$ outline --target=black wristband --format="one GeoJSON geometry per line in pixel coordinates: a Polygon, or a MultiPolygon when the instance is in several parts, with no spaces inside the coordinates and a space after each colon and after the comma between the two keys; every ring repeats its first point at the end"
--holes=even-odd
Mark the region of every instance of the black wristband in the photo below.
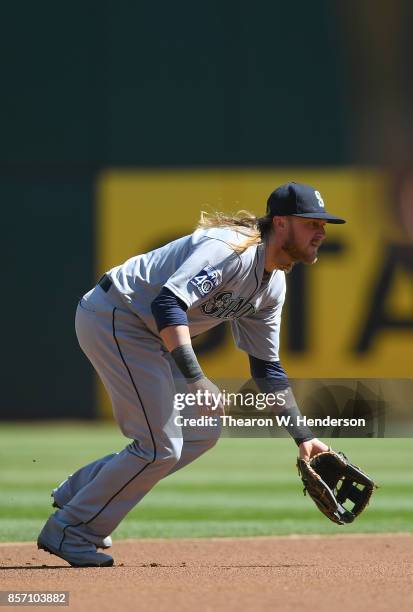
{"type": "Polygon", "coordinates": [[[303,417],[297,405],[292,389],[289,387],[284,391],[286,404],[279,413],[280,416],[290,417],[288,426],[286,426],[287,432],[291,435],[298,446],[303,443],[314,438],[315,437],[311,430],[307,425],[301,424],[299,422],[303,417]]]}
{"type": "Polygon", "coordinates": [[[197,360],[195,353],[191,344],[186,344],[177,347],[171,351],[171,355],[175,361],[176,364],[188,383],[192,383],[197,381],[204,377],[204,374],[197,360]]]}

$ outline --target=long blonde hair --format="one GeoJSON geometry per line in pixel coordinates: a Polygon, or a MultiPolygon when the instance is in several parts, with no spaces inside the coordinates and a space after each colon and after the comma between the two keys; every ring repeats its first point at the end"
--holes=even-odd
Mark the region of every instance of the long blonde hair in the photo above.
{"type": "Polygon", "coordinates": [[[252,213],[246,210],[240,210],[235,213],[227,213],[215,211],[211,212],[202,211],[196,229],[222,228],[225,227],[235,229],[240,233],[246,236],[245,240],[238,244],[230,244],[236,253],[241,253],[251,246],[259,244],[262,242],[271,229],[272,225],[272,217],[267,216],[261,217],[257,217],[252,213]]]}

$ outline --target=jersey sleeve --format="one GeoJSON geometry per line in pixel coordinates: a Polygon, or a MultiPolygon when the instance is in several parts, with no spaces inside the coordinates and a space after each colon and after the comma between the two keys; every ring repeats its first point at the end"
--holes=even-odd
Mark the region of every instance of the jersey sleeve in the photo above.
{"type": "Polygon", "coordinates": [[[285,300],[285,286],[277,301],[272,305],[264,308],[253,315],[233,320],[231,323],[232,331],[236,345],[250,355],[259,359],[267,361],[274,362],[279,360],[279,343],[281,319],[282,308],[285,300]]]}
{"type": "Polygon", "coordinates": [[[235,277],[241,267],[241,260],[239,256],[230,245],[223,241],[212,238],[207,238],[201,242],[193,246],[187,257],[181,265],[167,281],[164,286],[171,291],[186,304],[189,309],[207,300],[222,286],[235,277]]]}

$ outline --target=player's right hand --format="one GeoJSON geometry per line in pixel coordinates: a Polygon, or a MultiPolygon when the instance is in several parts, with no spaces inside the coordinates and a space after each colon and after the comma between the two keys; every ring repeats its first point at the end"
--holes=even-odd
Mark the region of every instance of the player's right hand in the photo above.
{"type": "Polygon", "coordinates": [[[222,399],[222,394],[218,387],[208,378],[204,377],[193,383],[187,383],[188,392],[196,395],[198,400],[197,405],[200,415],[217,415],[224,414],[224,407],[222,399]]]}
{"type": "Polygon", "coordinates": [[[324,443],[316,438],[310,440],[302,443],[299,447],[299,458],[305,461],[309,461],[313,456],[319,453],[328,451],[329,447],[324,443]]]}

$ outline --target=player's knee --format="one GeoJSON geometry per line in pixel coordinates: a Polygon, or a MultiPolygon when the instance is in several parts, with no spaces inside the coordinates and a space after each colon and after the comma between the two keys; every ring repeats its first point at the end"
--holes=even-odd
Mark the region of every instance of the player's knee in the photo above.
{"type": "Polygon", "coordinates": [[[165,469],[171,469],[179,460],[181,455],[183,443],[182,439],[178,438],[167,440],[155,441],[150,450],[143,446],[139,440],[134,440],[131,446],[132,446],[135,454],[140,457],[143,458],[149,462],[165,465],[165,469]]]}
{"type": "Polygon", "coordinates": [[[161,462],[167,464],[171,467],[176,464],[179,460],[181,456],[183,444],[182,438],[174,438],[166,442],[158,444],[157,448],[156,457],[156,461],[161,462]]]}

